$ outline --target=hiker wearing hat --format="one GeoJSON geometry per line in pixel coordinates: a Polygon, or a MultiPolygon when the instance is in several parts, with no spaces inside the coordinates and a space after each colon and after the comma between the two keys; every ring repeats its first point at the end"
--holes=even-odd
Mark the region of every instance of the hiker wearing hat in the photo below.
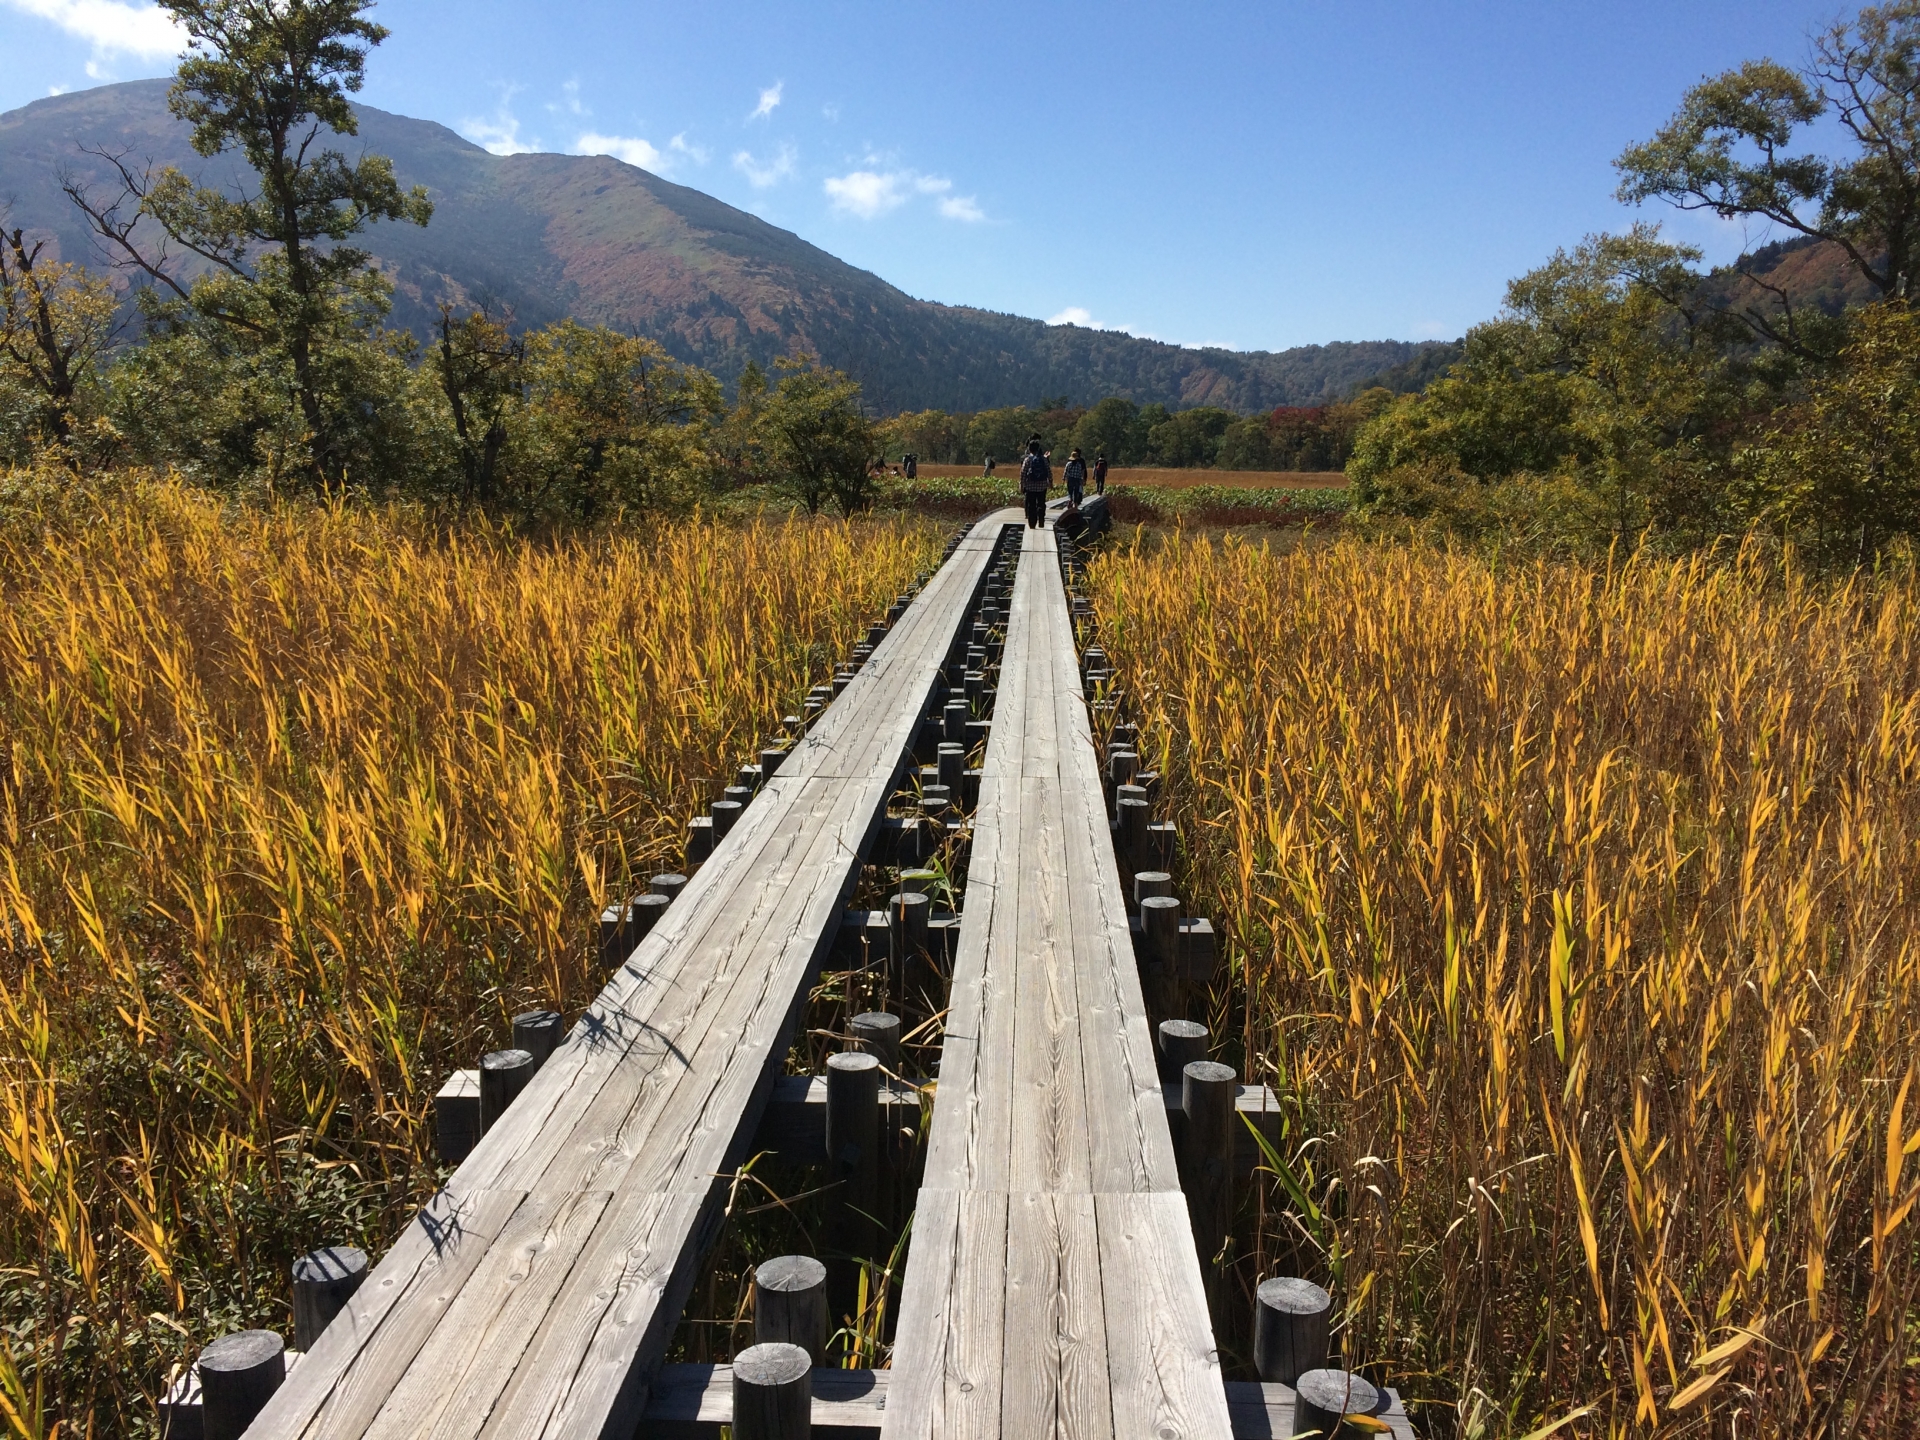
{"type": "Polygon", "coordinates": [[[1084,496],[1087,468],[1080,449],[1076,447],[1071,450],[1062,475],[1066,485],[1070,505],[1077,510],[1084,496]]]}

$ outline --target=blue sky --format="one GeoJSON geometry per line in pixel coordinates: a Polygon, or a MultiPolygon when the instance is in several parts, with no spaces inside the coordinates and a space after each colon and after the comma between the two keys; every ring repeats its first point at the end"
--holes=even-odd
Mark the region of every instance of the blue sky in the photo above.
{"type": "MultiPolygon", "coordinates": [[[[1130,329],[1170,341],[1262,349],[1341,339],[1452,337],[1497,310],[1505,281],[1587,233],[1631,223],[1613,199],[1612,157],[1666,119],[1688,84],[1751,57],[1802,58],[1808,32],[1842,13],[1798,0],[1536,0],[1532,3],[971,3],[660,4],[605,0],[383,0],[373,14],[394,33],[370,61],[366,103],[445,123],[488,147],[610,153],[744,207],[923,298],[1130,329]]],[[[0,110],[61,90],[169,72],[172,37],[163,19],[138,0],[0,0],[0,110]]],[[[1723,260],[1769,237],[1662,209],[1668,232],[1723,260]]]]}

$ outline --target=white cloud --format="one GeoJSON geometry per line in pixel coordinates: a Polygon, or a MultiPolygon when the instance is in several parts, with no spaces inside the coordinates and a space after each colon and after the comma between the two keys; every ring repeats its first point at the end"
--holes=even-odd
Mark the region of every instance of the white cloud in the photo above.
{"type": "Polygon", "coordinates": [[[571,79],[562,85],[563,98],[560,102],[548,105],[548,109],[556,112],[563,109],[576,116],[584,116],[591,113],[580,100],[580,86],[577,79],[571,79]]]}
{"type": "Polygon", "coordinates": [[[69,92],[72,87],[61,84],[55,84],[50,86],[47,93],[49,97],[56,97],[69,92]]]}
{"type": "Polygon", "coordinates": [[[68,33],[91,42],[97,55],[124,54],[148,60],[168,59],[180,54],[187,46],[187,33],[155,5],[126,3],[122,0],[0,0],[11,9],[51,22],[68,33]]]}
{"type": "Polygon", "coordinates": [[[686,156],[699,165],[705,165],[710,158],[710,151],[705,147],[688,142],[684,131],[670,138],[668,147],[670,151],[686,156]]]}
{"type": "Polygon", "coordinates": [[[822,106],[822,116],[830,122],[837,122],[840,117],[840,106],[836,103],[829,103],[822,106]]]}
{"type": "Polygon", "coordinates": [[[836,209],[869,220],[892,211],[905,202],[907,195],[903,182],[905,177],[897,173],[879,173],[867,170],[858,170],[839,177],[828,177],[824,183],[824,189],[836,209]]]}
{"type": "Polygon", "coordinates": [[[510,155],[533,152],[540,146],[537,138],[521,138],[520,123],[511,108],[513,98],[523,87],[515,85],[501,86],[499,103],[491,117],[468,117],[459,121],[457,128],[461,134],[495,155],[510,155]]]}
{"type": "MultiPolygon", "coordinates": [[[[952,196],[953,182],[944,177],[921,174],[912,170],[884,170],[865,168],[827,179],[823,186],[835,209],[862,219],[875,219],[899,207],[915,194],[938,197],[937,208],[942,217],[971,222],[987,218],[974,197],[952,196]]],[[[877,157],[868,156],[869,166],[877,163],[877,157]]]]}
{"type": "Polygon", "coordinates": [[[505,156],[532,152],[537,148],[534,143],[521,139],[518,119],[503,107],[491,118],[465,118],[458,125],[460,133],[493,154],[505,156]]]}
{"type": "Polygon", "coordinates": [[[665,155],[644,138],[603,135],[595,132],[586,132],[578,138],[573,153],[610,156],[631,165],[657,173],[664,173],[670,163],[665,155]]]}
{"type": "Polygon", "coordinates": [[[783,142],[772,159],[764,162],[758,160],[749,152],[744,150],[734,153],[733,163],[755,188],[769,188],[794,174],[797,161],[797,151],[792,144],[783,142]]]}
{"type": "Polygon", "coordinates": [[[770,117],[774,109],[782,103],[784,81],[776,81],[774,85],[759,92],[758,105],[748,117],[749,121],[770,117]]]}

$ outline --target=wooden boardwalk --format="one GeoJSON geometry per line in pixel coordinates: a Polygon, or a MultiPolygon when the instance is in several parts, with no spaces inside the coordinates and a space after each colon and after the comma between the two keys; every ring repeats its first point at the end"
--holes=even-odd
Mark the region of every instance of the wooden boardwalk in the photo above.
{"type": "MultiPolygon", "coordinates": [[[[718,1208],[719,1176],[740,1160],[786,1057],[798,1008],[838,923],[928,701],[1009,511],[978,523],[759,795],[531,1083],[403,1235],[248,1430],[249,1438],[440,1437],[633,1436],[718,1208]]],[[[1120,1211],[1124,1224],[1158,1237],[1158,1204],[1177,1215],[1179,1195],[1115,1186],[1149,1205],[1120,1211]]],[[[1163,1118],[1139,1178],[1172,1185],[1163,1118]]],[[[1152,1057],[1142,1048],[1136,1062],[1150,1083],[1152,1057]]],[[[1132,1363],[1158,1364],[1158,1353],[1141,1351],[1132,1363]]]]}
{"type": "Polygon", "coordinates": [[[1135,961],[1052,529],[1025,531],[983,774],[924,1182],[914,1221],[882,1435],[890,1440],[1052,1436],[1227,1440],[1232,1428],[1135,961]]]}

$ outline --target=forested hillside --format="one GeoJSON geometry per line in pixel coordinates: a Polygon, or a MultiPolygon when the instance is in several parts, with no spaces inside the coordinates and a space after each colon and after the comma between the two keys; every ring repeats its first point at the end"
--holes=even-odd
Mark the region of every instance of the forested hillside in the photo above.
{"type": "MultiPolygon", "coordinates": [[[[763,366],[801,345],[858,380],[872,410],[974,410],[1061,395],[1086,404],[1110,394],[1175,408],[1207,404],[1243,412],[1340,399],[1378,372],[1416,360],[1430,346],[1400,341],[1345,342],[1272,353],[1189,349],[1119,334],[922,301],[745,212],[611,158],[532,154],[497,157],[439,125],[356,105],[360,132],[345,149],[391,157],[401,187],[425,186],[435,208],[430,226],[378,225],[363,240],[395,284],[393,322],[426,337],[442,303],[492,302],[533,328],[567,316],[644,335],[730,384],[749,359],[763,366]]],[[[153,79],[52,97],[0,116],[0,196],[12,224],[55,237],[64,259],[91,255],[85,225],[60,190],[67,171],[99,189],[113,176],[87,146],[237,184],[236,157],[202,160],[166,107],[167,81],[153,79]]]]}

